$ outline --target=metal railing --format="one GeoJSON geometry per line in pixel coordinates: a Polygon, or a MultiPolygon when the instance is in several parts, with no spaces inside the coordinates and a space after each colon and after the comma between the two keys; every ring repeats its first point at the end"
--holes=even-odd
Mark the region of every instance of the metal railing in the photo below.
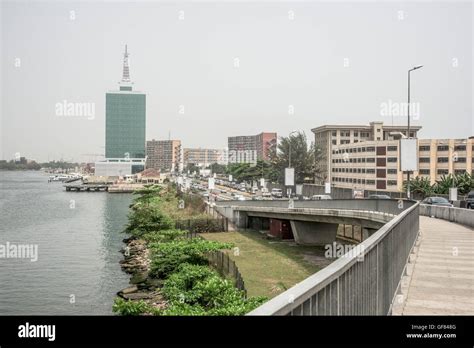
{"type": "Polygon", "coordinates": [[[411,204],[367,239],[358,245],[358,253],[350,252],[341,257],[325,268],[306,279],[252,311],[247,315],[387,315],[391,313],[392,304],[399,287],[402,276],[406,268],[406,264],[419,232],[419,203],[410,201],[411,204]]]}

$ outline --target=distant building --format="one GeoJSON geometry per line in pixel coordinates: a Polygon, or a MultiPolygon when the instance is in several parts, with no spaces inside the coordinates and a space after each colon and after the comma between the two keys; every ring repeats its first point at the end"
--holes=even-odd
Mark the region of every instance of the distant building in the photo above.
{"type": "Polygon", "coordinates": [[[228,137],[229,163],[255,163],[259,160],[269,160],[272,148],[276,147],[277,141],[277,133],[262,132],[260,134],[248,136],[236,136],[228,137]]]}
{"type": "Polygon", "coordinates": [[[162,172],[173,172],[182,170],[182,155],[181,140],[156,140],[147,141],[146,150],[147,159],[146,162],[146,168],[158,169],[162,172]]]}
{"type": "MultiPolygon", "coordinates": [[[[332,175],[331,168],[333,147],[341,145],[354,144],[370,141],[388,141],[400,138],[400,134],[406,135],[407,130],[405,126],[388,126],[383,124],[383,122],[372,122],[368,125],[325,125],[311,129],[315,136],[315,146],[321,149],[324,160],[318,167],[318,175],[320,178],[318,183],[332,182],[332,175]]],[[[421,128],[421,126],[411,126],[410,137],[417,137],[417,133],[421,128]]]]}
{"type": "MultiPolygon", "coordinates": [[[[336,145],[332,146],[330,167],[332,184],[337,187],[344,187],[365,190],[378,190],[398,192],[403,191],[403,184],[407,174],[400,171],[400,152],[398,140],[376,140],[336,145]]],[[[413,173],[413,177],[419,176],[431,178],[429,183],[433,184],[440,179],[443,175],[469,173],[474,175],[474,139],[418,139],[417,144],[418,150],[417,154],[418,170],[413,173]]]]}
{"type": "Polygon", "coordinates": [[[201,167],[206,167],[215,163],[223,165],[226,165],[228,160],[227,155],[227,149],[216,149],[194,148],[184,148],[183,152],[184,162],[184,168],[191,164],[201,167]]]}
{"type": "Polygon", "coordinates": [[[115,175],[128,175],[144,169],[145,161],[146,107],[146,95],[140,92],[132,91],[132,83],[130,79],[129,64],[127,46],[125,46],[123,62],[123,74],[118,91],[111,91],[106,93],[106,107],[105,162],[96,162],[96,174],[98,166],[100,171],[104,170],[105,166],[111,166],[106,171],[110,174],[115,168],[122,173],[115,173],[115,175]],[[128,168],[133,172],[126,172],[124,163],[135,163],[128,168]],[[113,163],[121,163],[114,166],[113,163]]]}

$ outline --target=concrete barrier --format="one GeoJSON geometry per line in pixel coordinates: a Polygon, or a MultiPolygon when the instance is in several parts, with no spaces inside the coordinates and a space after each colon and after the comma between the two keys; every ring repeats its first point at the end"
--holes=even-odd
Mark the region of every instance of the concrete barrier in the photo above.
{"type": "Polygon", "coordinates": [[[420,204],[420,215],[433,217],[464,225],[470,227],[474,227],[474,210],[461,208],[437,206],[433,205],[420,204]]]}

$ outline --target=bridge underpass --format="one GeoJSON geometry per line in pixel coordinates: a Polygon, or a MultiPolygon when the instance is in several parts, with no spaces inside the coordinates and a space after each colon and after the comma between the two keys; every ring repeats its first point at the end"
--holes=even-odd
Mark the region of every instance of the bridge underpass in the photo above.
{"type": "Polygon", "coordinates": [[[333,243],[336,239],[339,226],[344,225],[361,226],[365,240],[382,226],[393,218],[393,214],[374,211],[367,211],[350,209],[338,210],[340,209],[310,208],[305,207],[295,208],[265,207],[239,206],[234,206],[232,214],[233,220],[238,228],[252,228],[256,229],[266,227],[271,228],[269,221],[274,220],[287,221],[291,226],[291,234],[297,244],[306,245],[322,246],[333,243]]]}

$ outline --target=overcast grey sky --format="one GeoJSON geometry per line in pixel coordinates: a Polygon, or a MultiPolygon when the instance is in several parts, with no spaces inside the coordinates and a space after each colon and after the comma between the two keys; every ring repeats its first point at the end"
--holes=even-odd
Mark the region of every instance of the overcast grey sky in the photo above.
{"type": "MultiPolygon", "coordinates": [[[[67,160],[88,161],[94,158],[82,154],[104,153],[105,131],[105,92],[117,88],[121,74],[124,45],[128,44],[130,55],[130,73],[135,89],[147,93],[147,139],[167,139],[170,132],[173,139],[181,139],[184,147],[205,147],[222,148],[227,145],[227,136],[253,134],[263,131],[275,131],[284,136],[294,129],[304,130],[312,141],[313,135],[309,129],[325,124],[355,123],[364,125],[376,119],[391,124],[392,118],[381,114],[381,104],[390,102],[407,102],[407,69],[421,63],[425,68],[412,73],[412,100],[420,104],[420,116],[412,123],[422,125],[421,138],[461,138],[473,135],[473,5],[469,2],[335,2],[276,2],[254,1],[217,3],[213,2],[127,2],[3,1],[1,5],[1,103],[0,154],[3,159],[12,159],[15,153],[41,161],[63,158],[67,160]],[[65,101],[95,105],[95,117],[63,116],[56,114],[56,104],[65,101]]],[[[406,123],[406,118],[394,117],[394,124],[406,123]]]]}

